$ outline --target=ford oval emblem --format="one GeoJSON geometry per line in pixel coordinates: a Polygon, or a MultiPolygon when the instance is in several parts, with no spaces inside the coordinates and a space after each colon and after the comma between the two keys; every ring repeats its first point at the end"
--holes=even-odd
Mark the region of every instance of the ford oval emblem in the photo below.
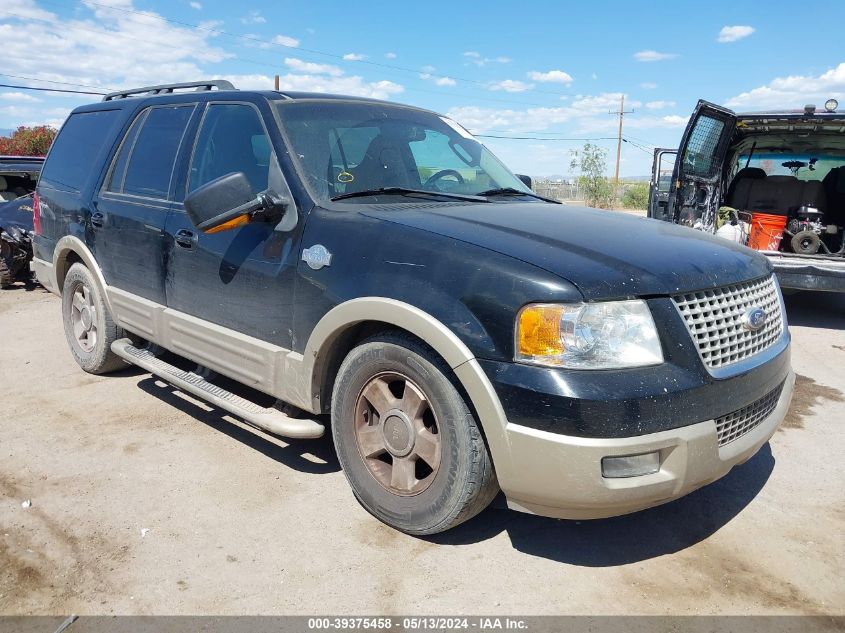
{"type": "Polygon", "coordinates": [[[332,253],[330,253],[326,247],[321,244],[317,244],[303,250],[302,255],[302,260],[306,262],[308,266],[314,270],[318,270],[325,266],[330,266],[332,259],[332,253]]]}
{"type": "Polygon", "coordinates": [[[757,307],[752,307],[742,316],[742,326],[753,332],[757,332],[763,328],[768,318],[768,313],[763,308],[757,307]]]}

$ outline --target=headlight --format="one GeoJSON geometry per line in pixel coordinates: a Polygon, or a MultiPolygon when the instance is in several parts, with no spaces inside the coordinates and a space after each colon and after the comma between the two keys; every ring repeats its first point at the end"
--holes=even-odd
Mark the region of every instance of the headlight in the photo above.
{"type": "Polygon", "coordinates": [[[662,350],[653,319],[646,303],[642,299],[610,302],[569,304],[531,304],[523,308],[516,319],[515,360],[550,366],[584,369],[613,369],[655,365],[663,362],[662,350]]]}

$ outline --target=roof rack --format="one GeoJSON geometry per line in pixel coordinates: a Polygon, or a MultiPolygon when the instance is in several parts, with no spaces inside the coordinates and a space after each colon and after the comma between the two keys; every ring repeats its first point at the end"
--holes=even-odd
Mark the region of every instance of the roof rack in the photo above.
{"type": "Polygon", "coordinates": [[[178,83],[144,87],[122,91],[118,91],[107,94],[103,97],[103,101],[108,101],[127,98],[134,96],[153,96],[163,94],[171,94],[176,90],[180,90],[193,88],[196,91],[209,91],[213,88],[220,90],[236,90],[232,83],[226,80],[209,80],[205,81],[178,83]]]}

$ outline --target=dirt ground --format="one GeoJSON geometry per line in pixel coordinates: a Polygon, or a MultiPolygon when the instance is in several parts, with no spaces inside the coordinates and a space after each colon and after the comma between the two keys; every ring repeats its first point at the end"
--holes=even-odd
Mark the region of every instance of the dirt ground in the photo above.
{"type": "Polygon", "coordinates": [[[379,524],[357,505],[339,469],[330,440],[289,443],[260,434],[132,369],[105,378],[84,374],[71,359],[62,330],[59,299],[43,290],[18,288],[0,292],[0,614],[448,614],[845,614],[845,469],[842,453],[845,425],[845,295],[801,294],[787,298],[798,384],[787,424],[757,456],[720,481],[672,504],[626,517],[592,522],[558,521],[509,512],[501,502],[452,532],[426,539],[408,537],[379,524]]]}

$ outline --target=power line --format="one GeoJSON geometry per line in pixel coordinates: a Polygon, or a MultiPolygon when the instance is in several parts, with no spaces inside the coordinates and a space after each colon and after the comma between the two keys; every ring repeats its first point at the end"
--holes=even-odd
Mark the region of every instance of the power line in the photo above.
{"type": "Polygon", "coordinates": [[[0,76],[42,83],[47,83],[59,85],[64,85],[76,87],[94,88],[97,89],[102,88],[102,86],[96,86],[85,84],[60,81],[43,79],[18,75],[0,73],[0,76]]]}
{"type": "MultiPolygon", "coordinates": [[[[182,21],[147,12],[128,9],[107,4],[99,3],[89,0],[84,4],[99,7],[123,13],[130,13],[194,29],[245,40],[255,43],[279,47],[296,51],[300,51],[336,59],[342,62],[364,64],[418,75],[424,71],[408,67],[363,59],[346,59],[344,55],[291,45],[250,35],[235,33],[182,21]]],[[[489,83],[479,80],[431,72],[427,74],[434,78],[447,79],[480,85],[486,87],[489,83]]],[[[570,95],[558,92],[531,88],[533,92],[547,94],[561,97],[570,95]]],[[[48,0],[42,0],[43,3],[59,6],[67,6],[48,0]]]]}
{"type": "MultiPolygon", "coordinates": [[[[486,96],[482,97],[453,92],[449,91],[407,87],[402,88],[411,92],[420,92],[466,98],[478,101],[492,101],[504,103],[545,107],[546,104],[486,96]]],[[[236,54],[235,58],[242,62],[278,70],[279,66],[273,63],[243,57],[236,54]]],[[[4,13],[18,18],[32,20],[52,24],[52,20],[17,14],[13,12],[5,11],[4,13]]],[[[113,32],[103,29],[96,29],[75,25],[76,29],[102,35],[113,35],[113,32]]],[[[194,51],[190,48],[179,47],[163,44],[157,45],[179,51],[194,51]]],[[[121,35],[125,38],[143,42],[148,40],[127,35],[121,35]]],[[[244,36],[231,35],[235,37],[247,37],[247,39],[255,39],[244,36]]],[[[197,27],[201,30],[210,30],[203,27],[197,27]]],[[[161,18],[162,20],[167,21],[167,19],[161,18]]],[[[268,89],[272,89],[268,84],[268,89]]],[[[282,44],[273,44],[280,46],[282,44]]]]}
{"type": "Polygon", "coordinates": [[[65,89],[49,88],[7,84],[0,83],[0,88],[11,88],[25,90],[30,90],[51,92],[68,93],[91,95],[104,95],[107,93],[98,92],[84,91],[65,89]]]}
{"type": "MultiPolygon", "coordinates": [[[[300,53],[307,53],[331,58],[346,63],[352,63],[363,64],[405,73],[412,73],[418,77],[423,71],[419,69],[362,59],[345,59],[344,55],[286,44],[249,35],[229,32],[223,30],[164,17],[157,14],[123,8],[89,1],[85,4],[124,13],[129,13],[197,30],[247,41],[252,43],[283,48],[300,53]]],[[[448,79],[476,85],[488,88],[490,82],[451,75],[429,72],[430,78],[448,79]]],[[[540,106],[545,104],[488,97],[485,100],[540,106]]],[[[564,93],[546,90],[531,88],[532,92],[562,97],[571,96],[564,93]]],[[[451,94],[455,96],[467,96],[451,92],[408,88],[411,91],[432,92],[438,94],[451,94]]],[[[57,6],[67,6],[60,3],[42,0],[42,3],[57,6]]],[[[243,61],[250,61],[245,58],[238,56],[243,61]]],[[[28,17],[12,14],[22,18],[28,17]]]]}

